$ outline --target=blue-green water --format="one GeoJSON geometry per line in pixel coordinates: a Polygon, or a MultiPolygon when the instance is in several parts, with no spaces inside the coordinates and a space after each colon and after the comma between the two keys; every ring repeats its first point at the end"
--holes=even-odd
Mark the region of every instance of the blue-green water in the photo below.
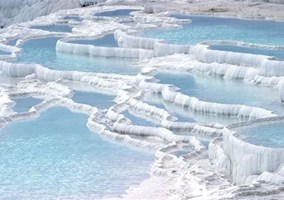
{"type": "Polygon", "coordinates": [[[69,43],[82,44],[86,44],[98,46],[109,47],[118,47],[118,43],[116,39],[115,39],[113,34],[108,34],[101,38],[95,39],[88,39],[72,40],[68,41],[69,43]]]}
{"type": "Polygon", "coordinates": [[[77,102],[78,103],[87,104],[91,106],[96,107],[100,109],[107,109],[114,105],[114,96],[104,94],[95,92],[91,92],[75,91],[73,97],[72,96],[73,101],[77,102]]]}
{"type": "Polygon", "coordinates": [[[0,50],[0,55],[8,55],[12,53],[6,51],[0,50]]]}
{"type": "Polygon", "coordinates": [[[16,123],[0,131],[0,175],[1,179],[0,186],[0,199],[90,199],[122,195],[128,187],[134,184],[137,184],[147,177],[150,166],[154,159],[153,155],[146,153],[132,150],[123,145],[111,143],[102,139],[95,133],[89,131],[86,126],[87,116],[82,114],[74,113],[64,108],[52,108],[45,112],[37,119],[32,121],[16,123]]]}
{"type": "Polygon", "coordinates": [[[62,70],[70,70],[90,72],[113,73],[121,74],[136,75],[141,69],[131,66],[134,61],[123,59],[96,57],[80,56],[58,53],[55,51],[56,43],[59,38],[55,38],[50,38],[36,39],[25,42],[23,46],[23,51],[17,62],[26,63],[37,63],[42,65],[51,69],[62,70]]]}
{"type": "Polygon", "coordinates": [[[153,127],[156,126],[155,124],[150,121],[148,121],[145,119],[141,118],[137,116],[136,116],[128,111],[124,111],[122,114],[127,118],[131,120],[134,125],[147,126],[153,127]]]}
{"type": "Polygon", "coordinates": [[[216,50],[227,51],[236,52],[247,53],[252,54],[265,55],[269,56],[274,57],[279,60],[284,60],[284,50],[275,50],[265,49],[251,48],[238,46],[230,45],[212,45],[214,46],[210,46],[210,49],[216,50]]]}
{"type": "Polygon", "coordinates": [[[255,127],[249,128],[244,128],[239,130],[239,132],[243,140],[252,144],[268,147],[277,148],[284,148],[284,123],[275,123],[273,124],[263,125],[255,127]]]}
{"type": "MultiPolygon", "coordinates": [[[[175,117],[176,117],[178,122],[188,122],[209,123],[217,123],[225,125],[239,122],[244,121],[244,119],[240,119],[236,117],[232,116],[215,115],[211,115],[207,113],[202,113],[194,112],[190,109],[185,107],[184,108],[180,106],[166,103],[166,102],[161,101],[163,100],[152,102],[151,97],[149,98],[145,99],[145,100],[148,104],[153,105],[159,108],[166,109],[169,113],[175,117]]],[[[156,97],[152,97],[153,98],[158,98],[156,97]]]]}
{"type": "Polygon", "coordinates": [[[52,24],[54,25],[45,25],[33,26],[30,28],[37,29],[53,32],[72,32],[72,27],[71,27],[67,25],[56,25],[52,24]]]}
{"type": "Polygon", "coordinates": [[[167,30],[168,31],[160,30],[152,30],[144,32],[142,35],[148,37],[159,38],[164,39],[172,43],[181,44],[189,44],[193,45],[197,44],[201,42],[212,40],[221,40],[240,41],[250,43],[262,44],[269,45],[284,46],[283,33],[284,35],[284,23],[280,22],[270,21],[244,20],[212,17],[198,16],[190,16],[174,15],[174,17],[192,19],[192,23],[186,24],[183,29],[167,30]]]}
{"type": "Polygon", "coordinates": [[[8,45],[15,46],[18,39],[12,39],[14,40],[9,40],[7,44],[8,45]]]}
{"type": "Polygon", "coordinates": [[[19,112],[28,112],[32,106],[34,106],[42,102],[42,100],[41,99],[30,97],[26,97],[28,98],[20,98],[12,100],[17,104],[13,107],[13,109],[14,111],[19,112]]]}
{"type": "Polygon", "coordinates": [[[181,92],[190,96],[196,97],[204,101],[215,102],[219,103],[232,104],[242,104],[269,109],[278,113],[284,114],[284,107],[281,102],[278,94],[278,90],[270,88],[245,84],[241,81],[233,80],[226,80],[219,78],[197,75],[189,73],[161,73],[156,76],[162,84],[163,83],[173,84],[179,88],[181,92]]]}
{"type": "Polygon", "coordinates": [[[62,19],[69,20],[82,21],[83,19],[77,16],[66,16],[62,19]]]}
{"type": "Polygon", "coordinates": [[[136,9],[116,9],[118,10],[110,11],[106,11],[98,13],[95,14],[95,16],[113,17],[123,17],[130,16],[130,13],[134,11],[139,11],[136,9]]]}

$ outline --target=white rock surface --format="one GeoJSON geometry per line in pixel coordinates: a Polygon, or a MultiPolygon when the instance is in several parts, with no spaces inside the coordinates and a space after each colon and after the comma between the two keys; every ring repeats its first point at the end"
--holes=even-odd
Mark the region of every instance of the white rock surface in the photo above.
{"type": "Polygon", "coordinates": [[[80,4],[78,0],[1,0],[0,3],[0,23],[2,23],[6,26],[7,26],[13,23],[22,22],[32,20],[40,16],[47,15],[54,12],[64,9],[67,9],[80,7],[80,4]]]}

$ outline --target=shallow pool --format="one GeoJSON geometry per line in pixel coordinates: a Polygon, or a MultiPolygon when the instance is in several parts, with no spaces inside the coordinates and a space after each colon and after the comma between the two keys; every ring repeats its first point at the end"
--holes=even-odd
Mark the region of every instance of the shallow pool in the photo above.
{"type": "Polygon", "coordinates": [[[14,46],[15,46],[18,39],[12,39],[14,40],[9,40],[7,44],[7,45],[14,46]]]}
{"type": "Polygon", "coordinates": [[[238,132],[241,136],[241,138],[245,141],[255,145],[268,147],[277,148],[284,148],[284,123],[272,123],[274,124],[262,125],[256,127],[246,128],[239,129],[238,132]]]}
{"type": "Polygon", "coordinates": [[[44,25],[34,26],[30,27],[33,29],[37,29],[53,32],[72,32],[72,27],[71,27],[67,25],[59,25],[54,24],[50,25],[44,25]]]}
{"type": "Polygon", "coordinates": [[[278,60],[284,60],[284,50],[279,50],[265,49],[253,48],[245,47],[230,45],[213,45],[208,48],[215,50],[227,51],[236,52],[245,53],[254,54],[265,55],[269,56],[274,57],[278,60]]]}
{"type": "Polygon", "coordinates": [[[37,98],[29,97],[25,97],[27,98],[21,98],[13,99],[13,100],[16,104],[13,108],[14,111],[17,112],[28,112],[32,106],[34,106],[42,102],[42,100],[37,98]]]}
{"type": "Polygon", "coordinates": [[[183,29],[167,30],[168,31],[161,30],[147,31],[142,34],[144,36],[164,39],[172,43],[181,44],[189,44],[193,45],[197,44],[201,42],[212,40],[223,40],[240,41],[250,43],[262,44],[269,45],[284,46],[283,33],[284,35],[284,23],[282,22],[269,21],[251,20],[246,20],[223,18],[214,17],[198,16],[193,16],[173,15],[174,17],[192,19],[192,23],[186,24],[183,29]]]}
{"type": "Polygon", "coordinates": [[[12,54],[10,52],[2,50],[0,50],[0,55],[7,55],[12,54]]]}
{"type": "Polygon", "coordinates": [[[136,9],[116,9],[118,10],[108,11],[97,13],[96,12],[95,16],[99,16],[112,17],[120,17],[131,16],[130,13],[134,11],[139,11],[136,9]]]}
{"type": "Polygon", "coordinates": [[[212,77],[187,73],[161,73],[156,76],[162,84],[163,83],[173,84],[179,88],[181,92],[190,96],[196,97],[204,101],[215,102],[219,103],[232,104],[244,104],[250,106],[265,108],[280,114],[284,114],[284,108],[279,97],[278,90],[270,88],[245,84],[241,81],[233,80],[226,80],[216,77],[212,77]]]}
{"type": "Polygon", "coordinates": [[[180,106],[175,105],[165,102],[160,98],[162,97],[154,96],[150,96],[143,99],[149,104],[155,106],[159,108],[167,110],[172,116],[176,117],[178,122],[188,122],[209,123],[217,123],[225,125],[241,122],[248,119],[237,118],[239,117],[233,116],[213,115],[206,113],[193,112],[193,111],[187,108],[183,108],[180,106]]]}
{"type": "Polygon", "coordinates": [[[69,20],[82,21],[83,19],[77,16],[66,16],[62,19],[69,20]]]}
{"type": "Polygon", "coordinates": [[[147,126],[154,127],[157,125],[152,122],[145,119],[139,117],[132,113],[128,111],[125,111],[121,113],[123,114],[123,115],[130,120],[131,120],[131,121],[134,125],[147,126]]]}
{"type": "Polygon", "coordinates": [[[69,40],[68,43],[83,44],[93,45],[97,46],[110,47],[118,47],[118,43],[116,39],[115,39],[113,34],[109,34],[102,37],[103,38],[93,39],[87,39],[73,40],[69,40]]]}
{"type": "Polygon", "coordinates": [[[50,38],[36,39],[25,42],[23,46],[23,51],[17,62],[26,63],[37,63],[49,68],[53,69],[62,70],[70,70],[90,72],[114,73],[121,74],[136,75],[141,69],[132,66],[133,60],[121,59],[115,58],[93,57],[86,56],[68,55],[70,54],[57,53],[55,49],[56,43],[60,38],[50,38]]]}
{"type": "Polygon", "coordinates": [[[1,185],[0,190],[0,199],[91,199],[118,196],[124,193],[127,188],[133,184],[137,184],[147,177],[150,166],[154,159],[153,155],[146,153],[132,150],[124,146],[108,142],[102,139],[95,133],[90,132],[86,126],[87,116],[82,114],[74,113],[64,108],[52,108],[45,112],[36,120],[14,124],[1,130],[0,145],[0,155],[1,159],[0,168],[1,185]]]}
{"type": "Polygon", "coordinates": [[[114,100],[115,96],[94,92],[75,91],[74,90],[74,94],[72,98],[73,100],[74,101],[78,103],[87,104],[91,106],[96,107],[100,109],[107,109],[114,105],[114,100]]]}

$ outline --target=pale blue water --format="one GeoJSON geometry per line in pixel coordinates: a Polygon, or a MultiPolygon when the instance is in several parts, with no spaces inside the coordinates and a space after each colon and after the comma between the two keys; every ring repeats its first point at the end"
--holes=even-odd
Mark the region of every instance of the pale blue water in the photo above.
{"type": "Polygon", "coordinates": [[[100,93],[92,92],[86,92],[78,91],[74,91],[74,94],[72,98],[74,102],[80,103],[87,104],[91,106],[96,107],[100,109],[107,109],[114,105],[114,100],[115,96],[108,95],[100,93]]]}
{"type": "Polygon", "coordinates": [[[235,104],[244,104],[250,106],[265,108],[273,111],[277,113],[284,114],[284,107],[281,103],[277,89],[275,89],[264,87],[256,86],[245,84],[241,81],[233,80],[226,80],[218,78],[187,73],[180,74],[176,73],[161,73],[156,76],[160,81],[162,83],[174,84],[175,86],[179,87],[181,92],[185,94],[199,98],[201,100],[220,103],[235,104]]]}
{"type": "Polygon", "coordinates": [[[274,57],[278,59],[279,60],[284,60],[284,50],[273,50],[265,49],[251,48],[238,46],[228,45],[213,45],[209,47],[211,48],[209,49],[225,51],[237,52],[253,54],[265,55],[274,57]]]}
{"type": "Polygon", "coordinates": [[[51,69],[64,70],[70,70],[91,72],[114,73],[121,74],[136,75],[141,69],[131,66],[133,61],[125,59],[97,57],[80,56],[58,53],[55,52],[56,43],[59,38],[44,38],[42,39],[36,39],[28,41],[23,45],[23,51],[21,55],[17,61],[23,63],[37,63],[42,65],[51,69]]]}
{"type": "Polygon", "coordinates": [[[168,31],[161,30],[157,30],[147,31],[142,34],[143,36],[164,39],[172,43],[181,44],[189,44],[193,45],[197,44],[201,42],[212,40],[223,40],[240,41],[249,43],[264,44],[269,45],[284,46],[283,34],[284,34],[284,22],[265,21],[249,20],[244,20],[223,18],[211,17],[195,16],[191,16],[173,15],[176,17],[183,18],[192,19],[192,23],[184,25],[184,29],[166,30],[168,31]]]}
{"type": "Polygon", "coordinates": [[[66,16],[62,19],[69,20],[82,21],[83,19],[77,16],[66,16]]]}
{"type": "Polygon", "coordinates": [[[68,41],[69,43],[82,44],[86,44],[98,46],[109,47],[118,47],[118,43],[116,39],[115,39],[113,34],[108,34],[101,38],[95,39],[88,39],[72,40],[68,41]]]}
{"type": "Polygon", "coordinates": [[[186,150],[181,150],[174,152],[174,156],[175,155],[178,157],[184,156],[188,154],[193,150],[191,149],[184,149],[186,150]]]}
{"type": "Polygon", "coordinates": [[[57,25],[51,24],[53,25],[46,25],[32,26],[31,28],[35,29],[39,29],[52,32],[72,32],[72,27],[71,27],[67,25],[57,25]]]}
{"type": "Polygon", "coordinates": [[[120,23],[127,24],[133,23],[136,22],[132,19],[134,18],[126,18],[122,20],[121,19],[120,23]]]}
{"type": "Polygon", "coordinates": [[[132,150],[123,145],[116,144],[108,142],[102,139],[95,133],[89,131],[86,126],[87,116],[82,114],[74,113],[64,108],[53,108],[43,113],[38,119],[32,121],[16,123],[0,131],[0,175],[1,179],[0,186],[0,199],[25,199],[29,200],[34,199],[90,199],[117,196],[123,194],[128,187],[134,184],[137,184],[147,177],[150,166],[154,159],[154,156],[146,153],[132,150]]]}
{"type": "Polygon", "coordinates": [[[130,13],[134,11],[139,11],[136,9],[119,9],[117,10],[112,11],[108,11],[97,13],[96,12],[95,16],[113,17],[122,17],[131,16],[130,13]]]}
{"type": "Polygon", "coordinates": [[[127,111],[124,111],[122,114],[127,118],[131,120],[134,125],[147,126],[154,127],[156,126],[153,122],[149,121],[145,120],[147,119],[143,119],[139,117],[138,117],[131,113],[127,111]]]}
{"type": "Polygon", "coordinates": [[[183,122],[195,122],[195,121],[191,114],[190,116],[188,113],[184,114],[181,113],[175,106],[171,106],[164,102],[163,101],[161,98],[162,97],[154,96],[151,97],[149,97],[146,99],[143,100],[150,105],[152,105],[158,108],[164,109],[168,111],[171,115],[175,116],[178,120],[178,121],[183,122]],[[154,99],[152,98],[157,99],[155,102],[151,100],[154,99]]]}
{"type": "Polygon", "coordinates": [[[28,112],[32,106],[34,106],[42,102],[42,100],[37,98],[29,97],[25,98],[13,99],[13,100],[16,104],[13,108],[13,110],[20,113],[21,112],[28,112]]]}
{"type": "Polygon", "coordinates": [[[250,128],[244,128],[239,130],[238,132],[241,136],[244,141],[260,146],[270,147],[275,148],[284,148],[284,123],[273,123],[275,124],[263,125],[259,126],[250,128]]]}
{"type": "Polygon", "coordinates": [[[158,102],[154,102],[150,100],[152,99],[145,99],[145,100],[148,104],[156,106],[156,107],[164,109],[168,111],[172,116],[176,117],[178,122],[189,122],[210,123],[217,123],[225,125],[241,122],[248,119],[244,119],[238,118],[234,116],[212,115],[211,115],[207,113],[205,114],[196,112],[192,112],[189,108],[185,108],[164,102],[161,100],[158,102]]]}
{"type": "Polygon", "coordinates": [[[18,39],[14,39],[9,41],[8,41],[7,45],[15,46],[18,39]]]}
{"type": "Polygon", "coordinates": [[[2,50],[0,50],[0,55],[8,55],[12,53],[2,50]]]}

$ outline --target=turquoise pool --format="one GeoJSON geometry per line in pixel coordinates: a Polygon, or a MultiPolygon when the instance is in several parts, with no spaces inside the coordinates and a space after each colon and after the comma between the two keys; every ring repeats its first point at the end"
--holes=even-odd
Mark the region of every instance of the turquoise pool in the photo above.
{"type": "Polygon", "coordinates": [[[104,94],[96,92],[90,92],[78,91],[74,91],[74,94],[72,98],[74,102],[85,104],[102,109],[108,109],[112,106],[114,105],[114,100],[115,96],[104,94]]]}
{"type": "Polygon", "coordinates": [[[113,17],[124,17],[131,16],[130,13],[134,11],[139,11],[136,9],[116,9],[118,10],[108,11],[100,12],[95,14],[95,16],[113,17]]]}
{"type": "Polygon", "coordinates": [[[77,16],[66,16],[62,19],[69,20],[82,21],[83,19],[77,16]]]}
{"type": "Polygon", "coordinates": [[[0,167],[1,186],[0,189],[0,199],[88,199],[112,197],[122,195],[129,186],[140,183],[143,179],[147,178],[151,163],[154,161],[154,155],[142,152],[132,150],[123,145],[111,143],[103,139],[95,133],[90,132],[86,126],[87,116],[82,114],[74,113],[64,108],[58,107],[44,112],[38,119],[26,122],[22,122],[14,124],[1,130],[0,151],[1,162],[0,167]]]}
{"type": "Polygon", "coordinates": [[[255,145],[268,147],[275,148],[284,148],[284,123],[272,123],[274,124],[263,125],[259,125],[261,126],[247,128],[239,129],[238,132],[241,136],[241,138],[245,141],[255,145]]]}
{"type": "Polygon", "coordinates": [[[167,30],[168,31],[160,30],[145,31],[142,35],[148,37],[159,38],[164,39],[172,43],[181,44],[189,44],[193,45],[197,44],[201,42],[212,40],[221,40],[240,41],[248,43],[252,43],[269,45],[284,46],[283,34],[284,34],[284,22],[250,20],[246,20],[223,18],[213,17],[199,16],[195,16],[173,15],[173,17],[184,19],[192,19],[192,23],[186,24],[183,29],[167,30]]]}
{"type": "Polygon", "coordinates": [[[21,98],[13,99],[13,100],[16,104],[13,108],[14,111],[17,112],[28,112],[32,106],[34,106],[42,102],[43,100],[36,98],[31,97],[27,97],[25,98],[21,98]]]}
{"type": "Polygon", "coordinates": [[[30,40],[23,44],[23,51],[17,62],[24,63],[37,63],[49,68],[59,70],[70,70],[90,72],[113,73],[119,74],[136,75],[141,69],[132,66],[133,61],[132,60],[112,58],[97,57],[79,56],[60,53],[57,53],[55,49],[56,43],[60,38],[47,38],[30,40]]]}
{"type": "Polygon", "coordinates": [[[72,32],[72,27],[71,27],[68,25],[59,25],[53,24],[51,25],[43,25],[33,26],[30,28],[43,30],[45,31],[56,32],[72,32]]]}
{"type": "Polygon", "coordinates": [[[284,60],[284,50],[263,49],[259,48],[252,48],[239,46],[229,45],[213,45],[208,48],[215,50],[227,51],[234,52],[247,53],[252,54],[265,55],[273,57],[277,59],[278,60],[284,60]]]}
{"type": "Polygon", "coordinates": [[[211,124],[212,123],[217,123],[225,125],[236,123],[246,120],[247,119],[241,119],[234,116],[211,115],[210,114],[196,113],[192,112],[192,110],[171,104],[168,103],[163,101],[162,99],[153,101],[153,99],[159,99],[159,97],[155,96],[150,96],[145,99],[145,103],[146,102],[151,105],[167,110],[170,114],[176,117],[178,122],[194,122],[211,124]]]}
{"type": "Polygon", "coordinates": [[[6,51],[0,50],[0,55],[8,55],[12,53],[6,51]]]}
{"type": "Polygon", "coordinates": [[[109,47],[118,47],[118,43],[116,39],[115,39],[113,34],[109,34],[102,37],[103,38],[94,39],[90,40],[92,39],[88,39],[72,40],[67,41],[70,43],[81,44],[85,44],[98,46],[109,47]]]}
{"type": "Polygon", "coordinates": [[[221,103],[230,104],[244,104],[250,106],[259,107],[271,110],[277,113],[282,114],[284,113],[284,107],[282,104],[278,94],[278,90],[270,88],[245,84],[241,81],[233,80],[226,80],[216,77],[212,77],[187,73],[161,73],[155,76],[162,83],[173,84],[179,88],[182,93],[199,98],[201,100],[205,101],[221,103]]]}

